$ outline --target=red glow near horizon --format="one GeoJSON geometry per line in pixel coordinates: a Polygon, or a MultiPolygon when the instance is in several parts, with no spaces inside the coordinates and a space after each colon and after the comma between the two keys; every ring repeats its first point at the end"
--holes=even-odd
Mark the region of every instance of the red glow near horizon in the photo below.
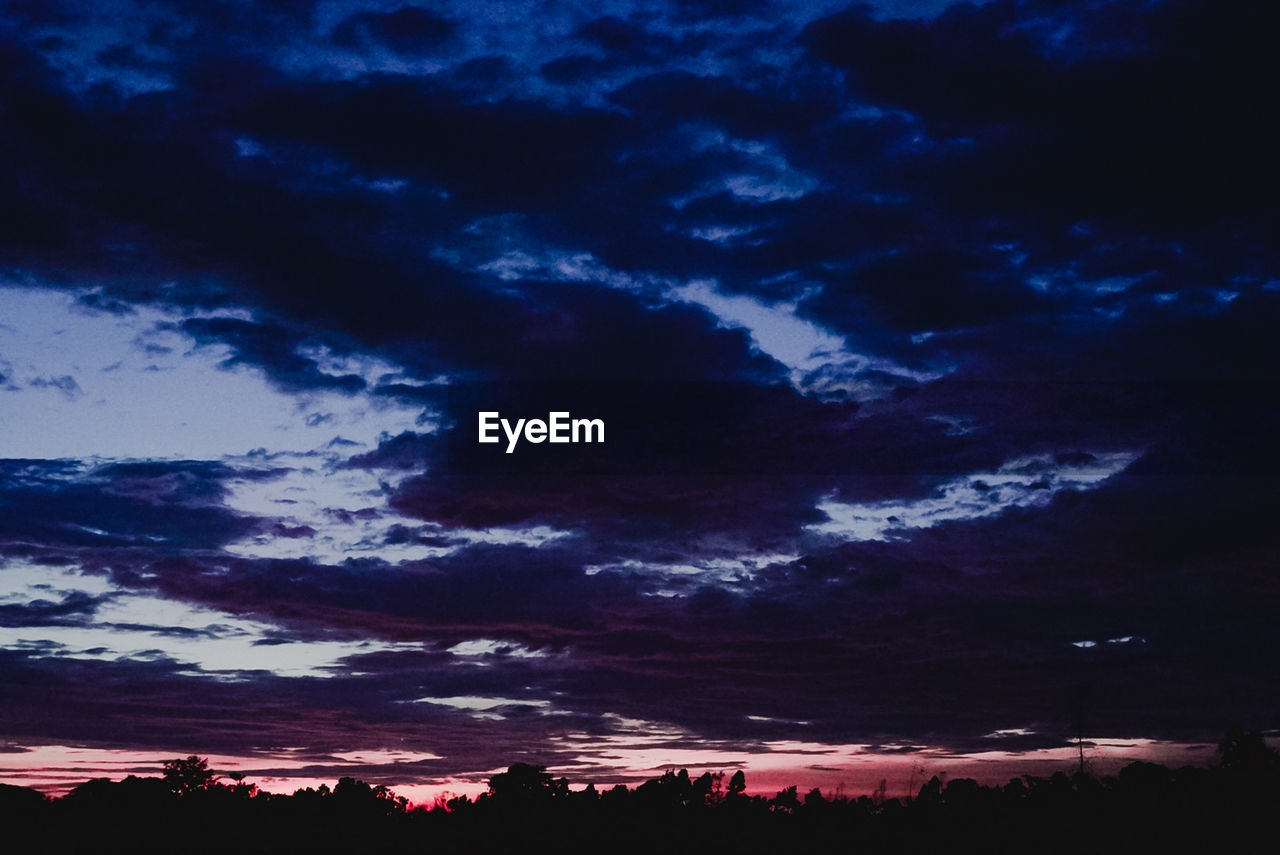
{"type": "MultiPolygon", "coordinates": [[[[694,777],[705,771],[745,772],[748,793],[770,796],[794,784],[802,794],[816,788],[828,796],[871,794],[884,780],[889,798],[912,796],[930,777],[971,778],[990,786],[1024,775],[1044,776],[1075,769],[1079,757],[1074,747],[1018,752],[998,751],[956,754],[932,747],[900,754],[873,753],[862,746],[787,741],[768,743],[768,751],[746,754],[717,748],[669,750],[644,746],[611,746],[607,752],[581,756],[577,765],[548,767],[552,775],[567,777],[575,790],[593,783],[599,791],[620,783],[631,787],[669,771],[684,768],[694,777]]],[[[268,756],[203,755],[220,775],[236,772],[265,792],[289,794],[307,787],[334,786],[339,777],[348,776],[386,785],[415,805],[432,805],[437,799],[463,795],[473,798],[487,789],[487,780],[501,769],[423,780],[407,773],[399,778],[385,766],[435,756],[401,751],[360,751],[329,755],[336,763],[290,755],[290,751],[268,756]],[[325,775],[314,771],[323,764],[325,775]]],[[[163,763],[177,754],[123,749],[47,745],[25,748],[18,745],[0,755],[0,782],[36,788],[57,797],[89,779],[160,776],[163,763]]],[[[1086,766],[1097,775],[1112,774],[1137,759],[1173,766],[1209,764],[1215,753],[1212,745],[1135,739],[1094,741],[1086,750],[1086,766]]]]}

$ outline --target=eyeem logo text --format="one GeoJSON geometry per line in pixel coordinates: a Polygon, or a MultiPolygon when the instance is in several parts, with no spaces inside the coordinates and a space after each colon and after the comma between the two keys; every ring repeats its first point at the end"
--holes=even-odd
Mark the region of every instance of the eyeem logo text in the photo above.
{"type": "Polygon", "coordinates": [[[602,419],[571,419],[568,411],[550,412],[546,421],[539,419],[519,419],[513,424],[508,420],[501,417],[498,411],[483,411],[478,413],[480,443],[498,443],[502,440],[497,434],[499,427],[505,434],[508,442],[506,453],[511,454],[522,435],[526,441],[537,444],[546,441],[557,443],[604,443],[604,423],[602,419]]]}

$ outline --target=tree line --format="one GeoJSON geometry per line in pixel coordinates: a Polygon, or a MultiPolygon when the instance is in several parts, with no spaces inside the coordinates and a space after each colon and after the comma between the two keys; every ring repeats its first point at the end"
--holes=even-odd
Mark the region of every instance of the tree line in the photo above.
{"type": "Polygon", "coordinates": [[[57,799],[28,788],[0,784],[0,820],[12,836],[25,834],[41,842],[39,851],[292,851],[297,849],[424,852],[446,846],[488,852],[548,843],[563,852],[642,847],[669,852],[721,850],[747,852],[802,851],[831,846],[847,852],[1075,852],[1218,851],[1236,849],[1260,834],[1270,844],[1280,799],[1280,754],[1267,746],[1261,734],[1233,727],[1222,740],[1213,766],[1172,768],[1149,762],[1133,762],[1114,776],[1059,772],[1047,777],[1021,776],[1002,786],[984,786],[971,779],[929,779],[911,798],[886,798],[883,786],[874,794],[848,798],[788,787],[771,796],[747,793],[745,773],[670,771],[634,787],[574,788],[539,765],[517,763],[491,778],[486,793],[438,799],[434,805],[413,806],[386,787],[343,776],[333,787],[302,788],[289,795],[265,793],[238,775],[220,776],[196,755],[165,762],[162,776],[90,780],[57,799]]]}

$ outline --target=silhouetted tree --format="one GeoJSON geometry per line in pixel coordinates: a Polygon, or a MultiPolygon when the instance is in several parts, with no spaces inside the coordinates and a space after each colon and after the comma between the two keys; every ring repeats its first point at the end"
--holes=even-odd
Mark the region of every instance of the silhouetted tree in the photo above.
{"type": "Polygon", "coordinates": [[[506,772],[494,775],[489,782],[489,796],[498,803],[512,805],[528,805],[568,794],[568,784],[566,779],[554,780],[552,775],[546,772],[546,767],[521,763],[517,763],[510,766],[506,772]]]}
{"type": "Polygon", "coordinates": [[[940,803],[942,799],[943,783],[939,776],[933,775],[921,788],[916,797],[915,801],[924,806],[934,805],[940,803]]]}
{"type": "Polygon", "coordinates": [[[724,773],[718,773],[718,777],[709,772],[705,772],[692,782],[690,798],[690,803],[696,806],[706,806],[714,803],[719,800],[720,795],[718,786],[724,773]]]}
{"type": "Polygon", "coordinates": [[[340,810],[373,814],[386,814],[407,810],[407,800],[394,794],[384,785],[374,786],[351,777],[341,777],[333,792],[333,801],[340,810]]]}
{"type": "Polygon", "coordinates": [[[1258,775],[1280,771],[1280,754],[1266,744],[1260,731],[1246,732],[1238,722],[1228,730],[1219,745],[1218,750],[1220,767],[1225,770],[1246,775],[1258,775]]]}
{"type": "Polygon", "coordinates": [[[42,808],[48,803],[48,799],[43,793],[30,788],[0,783],[0,816],[23,813],[42,808]]]}
{"type": "Polygon", "coordinates": [[[447,800],[445,803],[446,810],[451,813],[469,809],[473,803],[464,795],[459,795],[447,800]]]}
{"type": "Polygon", "coordinates": [[[250,798],[258,795],[259,790],[256,784],[244,780],[245,777],[243,773],[229,773],[228,776],[235,782],[228,788],[237,796],[243,798],[250,798]]]}
{"type": "Polygon", "coordinates": [[[793,785],[778,792],[775,796],[772,802],[771,809],[778,812],[793,813],[799,809],[801,804],[797,792],[797,786],[793,785]]]}
{"type": "Polygon", "coordinates": [[[164,780],[171,791],[178,795],[186,795],[207,790],[216,785],[217,775],[208,768],[207,759],[193,755],[187,757],[168,761],[163,764],[164,780]]]}
{"type": "Polygon", "coordinates": [[[691,803],[693,786],[686,769],[682,769],[677,773],[669,770],[659,778],[642,783],[635,791],[636,796],[643,803],[653,808],[674,807],[681,807],[691,803]]]}
{"type": "Polygon", "coordinates": [[[40,831],[49,851],[148,851],[180,840],[184,850],[226,851],[249,841],[264,851],[417,851],[425,839],[439,850],[502,851],[552,842],[561,853],[596,852],[623,838],[634,848],[670,851],[840,851],[917,853],[1020,852],[1023,844],[1049,855],[1146,851],[1244,851],[1249,840],[1265,833],[1280,795],[1280,756],[1257,734],[1236,727],[1222,741],[1219,766],[1170,770],[1154,763],[1130,763],[1117,778],[1072,775],[1061,770],[1047,779],[1028,776],[1000,788],[934,776],[911,801],[886,798],[883,784],[874,796],[824,798],[816,788],[801,799],[795,786],[780,790],[772,799],[745,795],[745,773],[734,772],[723,799],[716,799],[720,775],[704,774],[691,781],[687,770],[669,771],[632,789],[620,784],[601,794],[592,787],[570,792],[565,778],[553,778],[544,767],[517,763],[491,779],[489,791],[475,799],[443,797],[437,804],[449,810],[413,809],[385,787],[345,777],[334,787],[298,790],[291,796],[252,793],[250,784],[220,785],[204,759],[193,756],[165,763],[165,778],[100,779],[83,784],[61,799],[46,801],[34,791],[0,787],[0,815],[13,837],[40,831]]]}

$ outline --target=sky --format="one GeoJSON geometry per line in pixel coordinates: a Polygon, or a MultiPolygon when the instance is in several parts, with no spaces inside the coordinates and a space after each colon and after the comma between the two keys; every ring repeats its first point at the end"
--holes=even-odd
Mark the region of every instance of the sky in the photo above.
{"type": "Polygon", "coordinates": [[[672,768],[746,771],[748,788],[900,793],[939,772],[992,782],[1072,768],[1082,736],[1089,766],[1105,773],[1135,759],[1204,764],[1231,723],[1280,736],[1280,526],[1280,298],[1277,13],[1265,3],[1000,0],[993,2],[492,2],[13,0],[0,6],[0,778],[57,792],[92,777],[159,773],[163,760],[196,753],[275,792],[352,775],[426,802],[442,791],[473,794],[512,762],[538,763],[578,784],[636,783],[672,768]],[[604,422],[604,443],[478,443],[478,412],[532,420],[559,411],[604,422]]]}

